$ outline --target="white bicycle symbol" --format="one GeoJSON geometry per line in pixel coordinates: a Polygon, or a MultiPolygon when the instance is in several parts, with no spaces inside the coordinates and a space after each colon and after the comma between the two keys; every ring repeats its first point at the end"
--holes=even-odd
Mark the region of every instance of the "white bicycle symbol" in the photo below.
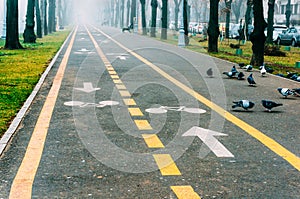
{"type": "Polygon", "coordinates": [[[182,111],[190,113],[199,114],[207,113],[205,112],[207,111],[199,108],[186,108],[185,106],[173,107],[163,106],[161,106],[157,108],[150,108],[145,110],[146,112],[155,114],[159,114],[166,113],[170,110],[174,111],[178,111],[182,112],[182,111]]]}
{"type": "Polygon", "coordinates": [[[120,103],[116,101],[101,101],[97,104],[98,103],[87,103],[79,101],[67,101],[69,102],[65,102],[64,105],[67,106],[83,107],[92,106],[101,108],[107,106],[112,106],[117,105],[120,103]]]}

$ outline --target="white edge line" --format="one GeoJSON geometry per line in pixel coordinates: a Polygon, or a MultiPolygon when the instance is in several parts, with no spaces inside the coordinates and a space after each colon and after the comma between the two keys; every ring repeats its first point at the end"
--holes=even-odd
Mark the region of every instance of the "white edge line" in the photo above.
{"type": "Polygon", "coordinates": [[[53,58],[48,66],[40,78],[38,82],[34,88],[32,92],[25,102],[22,107],[19,111],[7,130],[2,137],[0,141],[0,157],[1,157],[11,139],[15,133],[20,124],[24,117],[28,109],[32,103],[40,89],[44,82],[48,74],[52,68],[58,57],[68,41],[69,41],[70,37],[74,31],[74,27],[73,29],[69,34],[62,45],[59,50],[53,58]]]}

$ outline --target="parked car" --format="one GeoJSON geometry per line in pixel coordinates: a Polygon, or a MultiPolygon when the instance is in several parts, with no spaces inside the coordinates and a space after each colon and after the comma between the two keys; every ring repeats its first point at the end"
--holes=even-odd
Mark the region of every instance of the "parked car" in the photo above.
{"type": "Polygon", "coordinates": [[[296,27],[292,26],[294,27],[289,28],[285,31],[284,32],[279,34],[277,40],[277,44],[279,45],[283,44],[285,45],[300,46],[300,27],[296,27]]]}
{"type": "Polygon", "coordinates": [[[189,28],[189,32],[194,33],[195,33],[195,26],[196,26],[199,24],[195,22],[190,22],[189,25],[188,30],[189,28]]]}
{"type": "Polygon", "coordinates": [[[233,24],[229,30],[229,38],[236,39],[238,39],[240,35],[239,34],[240,25],[238,24],[233,24]]]}
{"type": "MultiPolygon", "coordinates": [[[[282,32],[287,31],[287,27],[284,25],[274,25],[273,28],[273,42],[276,43],[277,43],[277,40],[279,36],[279,34],[284,33],[282,32]]],[[[267,36],[267,28],[265,31],[265,35],[267,36]]]]}

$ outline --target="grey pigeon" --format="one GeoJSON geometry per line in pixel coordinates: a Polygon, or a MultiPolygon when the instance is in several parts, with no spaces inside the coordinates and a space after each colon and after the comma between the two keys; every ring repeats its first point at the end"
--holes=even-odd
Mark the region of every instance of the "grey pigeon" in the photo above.
{"type": "Polygon", "coordinates": [[[246,69],[246,71],[250,71],[254,68],[253,67],[252,65],[248,65],[243,68],[246,69]]]}
{"type": "Polygon", "coordinates": [[[231,72],[233,72],[237,73],[238,72],[235,66],[236,65],[234,65],[231,70],[231,72]]]}
{"type": "Polygon", "coordinates": [[[240,68],[243,68],[245,65],[245,63],[240,63],[238,64],[240,68]]]}
{"type": "Polygon", "coordinates": [[[293,95],[300,96],[300,88],[294,88],[296,89],[292,89],[292,92],[295,94],[293,95]]]}
{"type": "Polygon", "coordinates": [[[262,100],[262,104],[264,108],[265,107],[267,111],[271,112],[271,109],[275,107],[282,106],[283,106],[283,104],[274,102],[269,100],[262,100]]]}
{"type": "Polygon", "coordinates": [[[209,68],[206,73],[207,73],[208,76],[211,77],[213,76],[213,73],[212,68],[209,68]]]}
{"type": "Polygon", "coordinates": [[[286,98],[288,97],[286,96],[292,95],[295,93],[288,88],[277,88],[277,89],[281,95],[282,95],[286,98]]]}
{"type": "Polygon", "coordinates": [[[244,76],[245,76],[243,72],[239,72],[237,76],[237,79],[240,80],[244,80],[244,76]]]}
{"type": "Polygon", "coordinates": [[[233,72],[229,71],[231,72],[223,72],[223,74],[224,74],[231,78],[235,77],[235,76],[237,72],[233,72]]]}
{"type": "Polygon", "coordinates": [[[256,83],[254,80],[252,72],[248,77],[247,80],[249,84],[249,86],[254,86],[256,83]]]}
{"type": "Polygon", "coordinates": [[[247,110],[254,107],[255,104],[252,102],[248,100],[239,100],[241,101],[236,101],[232,102],[235,104],[232,106],[232,108],[241,107],[246,110],[247,110]]]}

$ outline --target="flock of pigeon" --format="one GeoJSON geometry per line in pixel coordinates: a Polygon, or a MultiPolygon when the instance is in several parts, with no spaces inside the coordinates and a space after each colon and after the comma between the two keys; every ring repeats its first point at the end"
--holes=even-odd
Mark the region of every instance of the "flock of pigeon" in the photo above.
{"type": "MultiPolygon", "coordinates": [[[[256,104],[248,100],[244,99],[245,100],[233,101],[234,105],[232,107],[233,109],[239,107],[240,107],[246,110],[253,108],[256,104]]],[[[285,88],[277,88],[278,92],[283,96],[286,98],[290,95],[296,96],[300,96],[300,88],[293,89],[285,88]]],[[[239,72],[236,68],[237,67],[233,66],[230,72],[224,72],[222,73],[230,78],[235,78],[239,80],[244,80],[245,75],[243,72],[239,72]]],[[[266,111],[271,112],[272,109],[276,107],[284,105],[281,103],[277,103],[273,101],[269,100],[262,100],[261,102],[263,107],[266,108],[266,111]]],[[[260,73],[262,77],[266,76],[267,73],[269,73],[273,72],[271,68],[266,68],[264,65],[259,68],[260,69],[260,73]]],[[[251,74],[247,77],[247,80],[249,84],[249,86],[254,87],[256,86],[256,83],[253,77],[253,73],[249,73],[251,74]]],[[[251,72],[254,66],[250,65],[245,65],[244,63],[240,63],[239,66],[241,69],[245,69],[247,72],[251,72]]],[[[209,70],[208,68],[207,74],[209,77],[213,77],[213,72],[211,67],[209,70]]]]}

